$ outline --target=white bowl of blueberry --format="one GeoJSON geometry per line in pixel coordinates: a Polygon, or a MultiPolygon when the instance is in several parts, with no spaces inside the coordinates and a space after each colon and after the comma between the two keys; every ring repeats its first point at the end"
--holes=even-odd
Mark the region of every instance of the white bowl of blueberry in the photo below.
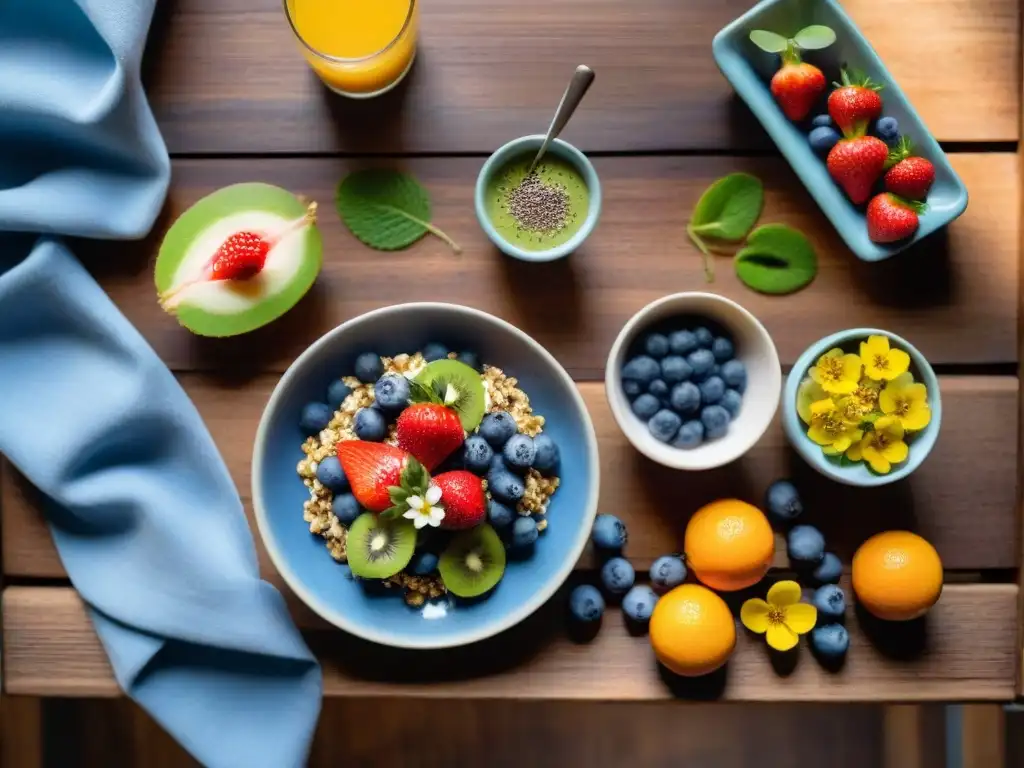
{"type": "Polygon", "coordinates": [[[777,350],[768,332],[752,314],[733,301],[714,294],[688,291],[663,297],[642,308],[624,326],[609,352],[605,381],[609,405],[619,425],[631,443],[648,458],[674,469],[705,470],[724,465],[744,455],[762,436],[774,418],[781,397],[782,375],[777,350]]]}

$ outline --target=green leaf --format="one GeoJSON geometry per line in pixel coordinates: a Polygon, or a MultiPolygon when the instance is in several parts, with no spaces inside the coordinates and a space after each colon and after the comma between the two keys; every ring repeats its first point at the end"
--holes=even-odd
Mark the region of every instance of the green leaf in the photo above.
{"type": "Polygon", "coordinates": [[[754,30],[750,32],[749,38],[757,47],[766,52],[771,53],[780,53],[786,50],[788,42],[786,38],[773,32],[765,30],[754,30]]]}
{"type": "Polygon", "coordinates": [[[763,206],[764,197],[762,182],[751,174],[735,173],[717,180],[706,190],[698,201],[690,221],[690,226],[695,234],[737,243],[744,238],[757,221],[763,206]]]}
{"type": "Polygon", "coordinates": [[[379,514],[379,519],[385,521],[398,520],[408,507],[401,505],[396,505],[388,508],[379,514]]]}
{"type": "Polygon", "coordinates": [[[425,493],[429,485],[430,476],[424,467],[418,460],[409,455],[401,477],[402,487],[411,494],[421,495],[425,493]]]}
{"type": "Polygon", "coordinates": [[[389,497],[393,504],[397,504],[405,502],[411,494],[408,490],[399,486],[389,486],[388,489],[389,497]]]}
{"type": "Polygon", "coordinates": [[[433,388],[414,379],[409,380],[410,392],[410,401],[413,403],[434,403],[443,404],[435,395],[433,388]]]}
{"type": "Polygon", "coordinates": [[[769,294],[788,294],[803,288],[813,280],[817,271],[817,258],[812,245],[802,233],[785,225],[769,224],[758,228],[749,237],[746,245],[736,256],[734,262],[737,275],[744,284],[756,291],[769,294]]]}
{"type": "Polygon", "coordinates": [[[352,172],[339,183],[336,194],[336,208],[341,219],[354,235],[365,244],[378,250],[391,251],[407,247],[421,238],[429,231],[449,244],[457,254],[462,249],[444,233],[430,223],[431,207],[428,193],[413,176],[398,171],[381,169],[371,169],[352,172]]]}
{"type": "Polygon", "coordinates": [[[797,45],[804,50],[818,50],[826,48],[833,44],[836,39],[836,34],[830,27],[823,25],[812,25],[800,30],[793,38],[797,45]]]}

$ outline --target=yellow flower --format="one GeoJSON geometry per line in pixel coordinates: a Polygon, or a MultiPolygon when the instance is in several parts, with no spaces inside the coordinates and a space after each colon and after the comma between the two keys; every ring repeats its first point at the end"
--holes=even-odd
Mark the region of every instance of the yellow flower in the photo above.
{"type": "Polygon", "coordinates": [[[883,336],[870,336],[866,341],[860,343],[860,358],[863,363],[866,375],[872,379],[890,381],[908,370],[910,362],[910,357],[905,351],[897,349],[891,349],[888,338],[883,336]]]}
{"type": "Polygon", "coordinates": [[[817,617],[817,610],[813,605],[801,602],[801,588],[797,582],[791,580],[779,581],[772,586],[767,595],[767,601],[757,598],[749,599],[742,604],[740,615],[743,625],[749,630],[758,634],[766,634],[766,640],[770,647],[779,651],[788,651],[797,645],[799,635],[806,634],[814,627],[817,617]]]}
{"type": "Polygon", "coordinates": [[[897,418],[905,431],[919,431],[929,424],[931,415],[925,384],[914,383],[912,375],[908,372],[889,382],[879,395],[879,404],[883,413],[897,418]]]}
{"type": "Polygon", "coordinates": [[[854,391],[861,376],[862,362],[858,356],[853,354],[844,354],[840,348],[834,348],[820,357],[814,367],[810,368],[809,375],[813,381],[819,384],[826,392],[836,394],[848,394],[854,391]]]}
{"type": "Polygon", "coordinates": [[[819,384],[810,378],[805,378],[798,387],[797,398],[797,412],[803,422],[810,425],[812,416],[810,408],[814,402],[830,398],[829,396],[819,384]]]}
{"type": "Polygon", "coordinates": [[[847,458],[854,461],[865,460],[876,473],[885,474],[891,472],[891,465],[900,463],[906,460],[910,451],[904,440],[904,428],[895,416],[888,415],[880,418],[874,423],[874,430],[867,433],[860,442],[851,446],[847,452],[847,458]]]}
{"type": "Polygon", "coordinates": [[[863,433],[858,423],[848,421],[843,417],[843,413],[832,399],[826,399],[810,404],[811,424],[807,434],[809,438],[822,447],[824,452],[829,455],[837,455],[843,453],[855,442],[861,440],[863,433]]]}

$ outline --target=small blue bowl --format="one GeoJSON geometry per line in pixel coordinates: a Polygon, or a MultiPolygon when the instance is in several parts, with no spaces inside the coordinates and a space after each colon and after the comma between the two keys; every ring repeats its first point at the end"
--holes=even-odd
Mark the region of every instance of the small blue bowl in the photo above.
{"type": "Polygon", "coordinates": [[[887,259],[952,222],[965,211],[968,201],[967,189],[950,164],[947,157],[862,33],[835,0],[764,0],[720,31],[712,42],[716,64],[765,129],[847,245],[862,260],[872,262],[887,259]],[[836,31],[837,41],[825,50],[808,52],[804,58],[822,69],[828,82],[838,80],[840,66],[844,63],[869,75],[873,81],[883,84],[884,115],[896,117],[902,132],[912,138],[916,154],[933,162],[937,177],[927,199],[927,211],[921,215],[919,228],[913,237],[896,244],[876,244],[869,239],[863,210],[853,205],[829,175],[824,159],[811,150],[807,137],[810,126],[792,123],[776,104],[769,90],[769,81],[778,67],[779,56],[761,51],[748,38],[753,29],[765,29],[789,36],[810,24],[824,24],[836,31]]]}
{"type": "Polygon", "coordinates": [[[594,428],[576,385],[551,354],[520,330],[495,317],[468,307],[436,303],[413,303],[381,308],[348,321],[317,340],[288,368],[271,395],[257,430],[252,465],[252,498],[258,529],[273,563],[291,589],[320,616],[345,631],[385,646],[427,649],[459,646],[486,639],[522,621],[548,600],[571,573],[588,540],[597,506],[599,482],[598,450],[594,428]],[[560,487],[548,506],[548,526],[528,559],[510,559],[503,580],[486,599],[466,603],[432,605],[429,610],[408,608],[396,590],[377,596],[343,574],[345,570],[330,557],[322,538],[311,534],[301,515],[308,492],[296,472],[305,436],[298,425],[303,404],[324,400],[328,384],[339,376],[352,373],[356,356],[367,350],[390,356],[420,349],[430,341],[440,341],[455,349],[476,351],[481,361],[498,366],[517,378],[535,410],[546,417],[545,431],[559,444],[561,456],[560,487]]]}
{"type": "Polygon", "coordinates": [[[601,213],[601,187],[597,173],[589,159],[573,145],[555,138],[548,147],[547,153],[554,154],[571,163],[583,177],[589,191],[589,204],[585,220],[575,235],[568,241],[551,249],[540,251],[528,251],[509,242],[498,233],[487,214],[486,199],[487,186],[493,175],[507,163],[517,156],[535,154],[543,142],[544,135],[529,135],[510,141],[494,152],[485,162],[478,175],[475,188],[474,203],[477,218],[484,231],[495,246],[506,254],[520,260],[534,262],[547,262],[562,258],[579,248],[595,228],[601,213]]]}
{"type": "Polygon", "coordinates": [[[838,332],[814,343],[799,357],[788,376],[783,393],[783,426],[789,440],[797,452],[818,472],[840,483],[861,487],[875,487],[893,483],[909,476],[925,459],[931,451],[938,437],[942,415],[941,394],[938,379],[929,363],[915,347],[898,335],[880,329],[858,328],[838,332]],[[894,467],[888,475],[875,474],[864,461],[841,466],[837,458],[829,457],[806,434],[806,426],[797,413],[797,394],[800,383],[820,356],[837,346],[848,352],[856,352],[859,342],[873,335],[886,336],[892,347],[904,350],[911,358],[910,370],[916,382],[923,383],[927,388],[931,417],[930,423],[908,441],[909,455],[906,461],[894,467]]]}

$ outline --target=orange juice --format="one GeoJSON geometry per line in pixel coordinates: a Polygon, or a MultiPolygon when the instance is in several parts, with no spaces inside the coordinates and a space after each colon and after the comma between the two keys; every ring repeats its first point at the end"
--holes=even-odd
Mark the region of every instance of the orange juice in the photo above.
{"type": "Polygon", "coordinates": [[[311,66],[331,89],[343,95],[365,98],[385,92],[398,83],[411,67],[415,55],[418,23],[418,0],[285,0],[285,7],[293,29],[302,44],[304,53],[311,66]]]}

